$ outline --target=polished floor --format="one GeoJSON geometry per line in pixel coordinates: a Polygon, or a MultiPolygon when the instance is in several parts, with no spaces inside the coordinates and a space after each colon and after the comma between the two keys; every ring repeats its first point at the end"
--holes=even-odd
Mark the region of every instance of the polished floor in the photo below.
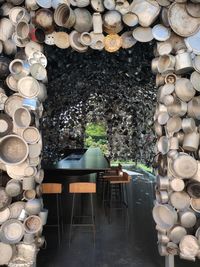
{"type": "MultiPolygon", "coordinates": [[[[70,249],[68,245],[68,228],[65,233],[62,237],[62,242],[59,247],[56,236],[56,230],[45,229],[44,232],[47,239],[47,248],[40,251],[38,258],[37,267],[96,267],[165,267],[164,258],[158,255],[156,245],[156,233],[154,229],[154,223],[151,214],[151,210],[153,203],[153,186],[154,181],[149,177],[137,178],[136,176],[131,182],[128,188],[129,209],[130,221],[130,226],[128,230],[125,221],[125,214],[121,211],[117,211],[113,212],[112,222],[109,224],[103,208],[100,199],[95,200],[96,212],[96,247],[93,246],[92,232],[84,232],[78,228],[73,236],[70,249]]],[[[175,267],[192,267],[199,266],[199,261],[195,263],[181,260],[176,257],[175,263],[175,267]]]]}

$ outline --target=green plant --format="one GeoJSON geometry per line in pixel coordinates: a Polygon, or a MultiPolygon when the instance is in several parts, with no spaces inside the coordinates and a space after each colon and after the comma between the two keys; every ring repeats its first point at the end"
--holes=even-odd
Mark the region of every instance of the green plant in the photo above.
{"type": "Polygon", "coordinates": [[[102,123],[88,123],[86,126],[86,131],[85,129],[86,136],[104,137],[106,137],[106,126],[102,123]]]}
{"type": "Polygon", "coordinates": [[[105,155],[107,155],[109,154],[108,147],[108,143],[106,129],[105,125],[101,123],[100,124],[96,123],[89,123],[88,125],[87,123],[85,134],[86,132],[85,143],[85,147],[99,147],[105,155]]]}
{"type": "Polygon", "coordinates": [[[127,165],[135,167],[133,168],[138,168],[148,172],[153,172],[153,169],[145,165],[146,164],[138,163],[137,164],[133,161],[123,160],[117,160],[115,161],[111,161],[111,166],[116,166],[120,163],[122,166],[125,165],[123,166],[127,165]]]}

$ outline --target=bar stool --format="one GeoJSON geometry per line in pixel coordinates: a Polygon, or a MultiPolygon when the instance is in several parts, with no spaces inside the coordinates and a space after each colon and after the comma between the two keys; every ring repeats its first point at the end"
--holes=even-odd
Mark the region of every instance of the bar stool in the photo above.
{"type": "Polygon", "coordinates": [[[115,177],[119,177],[123,176],[122,165],[120,164],[119,163],[117,167],[112,167],[105,172],[103,176],[102,187],[102,203],[106,214],[105,204],[108,202],[109,202],[109,190],[110,186],[109,185],[109,181],[110,179],[115,177]]]}
{"type": "Polygon", "coordinates": [[[105,195],[105,191],[107,182],[107,179],[105,178],[112,176],[119,176],[123,173],[122,170],[122,166],[119,162],[118,166],[112,166],[104,172],[101,176],[100,182],[101,184],[101,192],[100,192],[102,196],[102,202],[104,206],[105,195]]]}
{"type": "Polygon", "coordinates": [[[120,172],[122,172],[122,166],[119,162],[118,166],[112,166],[108,169],[107,169],[104,174],[105,176],[118,175],[116,176],[120,175],[120,172]]]}
{"type": "Polygon", "coordinates": [[[63,223],[61,219],[62,209],[61,195],[62,191],[62,184],[58,183],[43,183],[42,186],[42,193],[46,195],[48,194],[52,194],[56,196],[56,210],[57,220],[57,224],[46,225],[46,226],[53,227],[57,227],[58,233],[58,242],[60,246],[61,240],[61,228],[63,232],[63,223]]]}
{"type": "Polygon", "coordinates": [[[90,227],[90,225],[93,229],[94,247],[95,245],[95,226],[94,211],[93,198],[93,194],[96,193],[96,183],[86,182],[80,182],[76,183],[70,183],[69,186],[69,193],[72,193],[73,195],[72,205],[71,216],[70,228],[69,235],[69,247],[71,243],[72,228],[76,226],[83,226],[90,227]],[[74,216],[75,200],[76,194],[89,194],[90,196],[91,214],[92,215],[86,216],[74,216]],[[90,217],[91,219],[91,223],[86,224],[82,223],[74,223],[74,219],[75,217],[77,218],[90,217]]]}
{"type": "Polygon", "coordinates": [[[111,223],[111,219],[112,211],[117,209],[118,210],[122,210],[126,209],[126,218],[127,216],[128,228],[129,226],[129,222],[128,203],[128,197],[126,184],[130,183],[130,179],[131,177],[125,172],[124,171],[122,176],[108,176],[106,177],[107,185],[107,189],[106,193],[107,197],[108,198],[104,199],[104,203],[108,202],[107,203],[109,207],[109,214],[108,219],[110,224],[111,223]],[[118,207],[114,207],[113,203],[120,204],[118,207]]]}

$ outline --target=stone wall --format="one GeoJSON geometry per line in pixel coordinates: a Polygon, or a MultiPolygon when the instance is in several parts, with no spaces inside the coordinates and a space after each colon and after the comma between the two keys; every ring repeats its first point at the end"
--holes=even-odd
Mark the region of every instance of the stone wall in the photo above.
{"type": "Polygon", "coordinates": [[[133,49],[121,51],[115,54],[109,54],[105,52],[90,51],[85,54],[82,54],[68,50],[64,51],[49,47],[45,48],[48,59],[48,73],[49,77],[48,92],[48,98],[44,105],[45,111],[42,124],[44,144],[44,160],[56,160],[60,157],[61,152],[64,147],[73,148],[79,148],[84,146],[84,134],[86,123],[93,121],[103,121],[107,124],[107,128],[109,148],[109,157],[113,159],[123,159],[138,160],[148,164],[152,161],[153,155],[154,136],[152,130],[152,124],[156,92],[154,86],[153,76],[150,69],[150,64],[152,57],[152,44],[138,44],[133,49]]]}

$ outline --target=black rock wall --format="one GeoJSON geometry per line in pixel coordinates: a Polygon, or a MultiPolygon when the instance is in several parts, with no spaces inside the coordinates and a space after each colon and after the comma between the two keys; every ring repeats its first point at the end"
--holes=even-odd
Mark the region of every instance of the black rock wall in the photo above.
{"type": "Polygon", "coordinates": [[[113,159],[127,159],[139,161],[149,164],[152,160],[153,156],[154,138],[152,127],[153,116],[156,93],[154,85],[154,77],[151,71],[150,66],[153,48],[152,44],[141,44],[141,43],[129,50],[122,50],[115,54],[111,54],[104,52],[90,51],[85,54],[81,54],[70,50],[61,50],[49,47],[45,48],[48,56],[48,74],[49,78],[48,91],[48,98],[44,105],[45,112],[42,124],[44,143],[44,161],[57,160],[60,156],[62,149],[66,147],[71,148],[79,148],[84,146],[84,138],[85,126],[87,122],[96,121],[104,121],[107,125],[107,129],[109,145],[109,157],[113,159]]]}

